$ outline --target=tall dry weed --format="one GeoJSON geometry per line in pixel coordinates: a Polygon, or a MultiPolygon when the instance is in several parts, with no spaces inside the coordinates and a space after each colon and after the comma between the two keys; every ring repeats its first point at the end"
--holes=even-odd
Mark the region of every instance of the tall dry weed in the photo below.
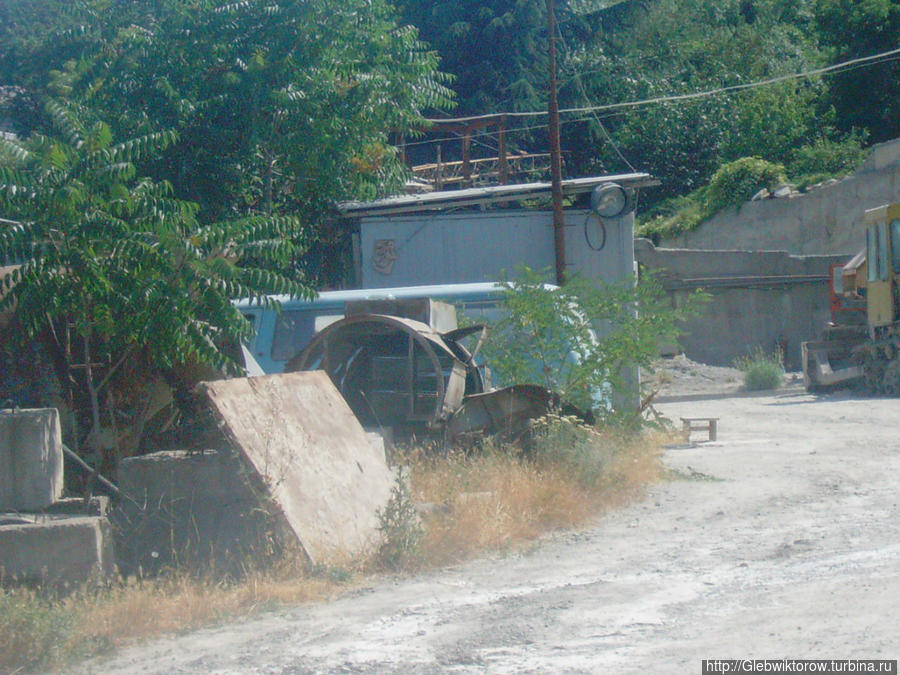
{"type": "Polygon", "coordinates": [[[224,582],[208,575],[199,576],[178,572],[153,579],[123,581],[104,589],[85,589],[60,599],[29,589],[0,590],[0,673],[41,672],[59,667],[71,661],[105,652],[144,639],[215,624],[236,616],[247,616],[278,607],[325,599],[343,586],[333,575],[310,572],[297,560],[289,559],[266,570],[249,570],[244,579],[224,582]]]}

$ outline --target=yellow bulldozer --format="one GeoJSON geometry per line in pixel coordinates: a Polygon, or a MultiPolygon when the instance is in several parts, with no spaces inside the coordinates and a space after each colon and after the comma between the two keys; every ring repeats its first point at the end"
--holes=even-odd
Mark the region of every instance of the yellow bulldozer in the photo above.
{"type": "Polygon", "coordinates": [[[807,389],[812,390],[861,380],[871,393],[895,396],[900,395],[900,204],[891,204],[865,211],[866,247],[846,264],[832,268],[832,321],[819,341],[801,343],[801,351],[804,379],[807,389]]]}

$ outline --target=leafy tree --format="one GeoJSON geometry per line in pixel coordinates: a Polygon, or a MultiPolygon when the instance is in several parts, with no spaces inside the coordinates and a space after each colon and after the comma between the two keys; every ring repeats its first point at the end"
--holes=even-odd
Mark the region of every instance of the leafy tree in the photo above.
{"type": "Polygon", "coordinates": [[[863,149],[864,141],[867,135],[863,132],[849,133],[843,140],[833,141],[829,139],[821,139],[813,144],[797,148],[793,153],[788,169],[790,177],[795,180],[812,178],[824,175],[830,176],[854,170],[865,159],[866,153],[863,149]]]}
{"type": "Polygon", "coordinates": [[[456,2],[401,0],[398,4],[402,18],[420,29],[423,39],[436,48],[441,55],[444,69],[454,75],[454,88],[460,100],[459,112],[463,114],[482,113],[503,110],[531,110],[542,107],[546,100],[547,64],[546,17],[543,0],[520,1],[514,0],[463,0],[456,2]]]}
{"type": "MultiPolygon", "coordinates": [[[[658,0],[646,5],[646,12],[633,14],[634,23],[607,34],[580,58],[580,71],[598,73],[583,80],[586,99],[601,103],[640,100],[739,85],[805,69],[820,62],[815,42],[810,39],[810,2],[787,3],[774,0],[766,2],[658,0]]],[[[773,161],[787,162],[793,149],[830,134],[832,130],[818,105],[824,90],[820,83],[787,84],[695,100],[643,106],[606,121],[621,152],[635,166],[663,179],[663,186],[648,195],[653,202],[689,192],[705,184],[720,164],[752,153],[773,161]]],[[[599,159],[591,167],[621,167],[621,163],[605,141],[599,159]]]]}
{"type": "Polygon", "coordinates": [[[661,342],[675,341],[679,334],[679,323],[696,312],[704,297],[701,292],[693,295],[677,309],[673,309],[660,283],[652,277],[645,277],[638,284],[632,279],[613,284],[598,284],[580,277],[571,278],[564,287],[549,289],[545,285],[548,274],[521,266],[514,281],[504,281],[503,307],[506,315],[491,326],[483,350],[501,381],[541,385],[559,394],[563,400],[587,410],[602,407],[595,412],[608,414],[599,398],[629,398],[629,383],[624,374],[628,368],[647,367],[658,354],[661,342]]]}
{"type": "MultiPolygon", "coordinates": [[[[158,132],[116,143],[108,126],[71,107],[51,101],[44,108],[56,131],[53,136],[35,135],[23,141],[0,137],[0,255],[19,259],[23,264],[0,279],[5,294],[0,302],[0,312],[13,310],[19,336],[25,338],[51,329],[68,366],[93,363],[106,356],[105,382],[110,380],[128,360],[140,360],[153,370],[173,372],[188,362],[238,372],[238,366],[226,350],[227,343],[250,337],[251,327],[231,302],[234,297],[249,297],[267,303],[266,293],[308,294],[307,287],[268,270],[285,264],[300,251],[290,237],[297,225],[291,218],[253,216],[203,225],[196,219],[198,205],[174,198],[170,184],[137,177],[136,163],[165,151],[178,138],[174,132],[158,132]]],[[[84,370],[92,437],[100,435],[102,397],[90,367],[84,370]]]]}
{"type": "MultiPolygon", "coordinates": [[[[830,76],[830,96],[837,113],[837,125],[845,132],[861,127],[869,132],[873,141],[879,142],[900,136],[900,64],[894,59],[862,69],[850,70],[830,76]]],[[[815,4],[816,23],[823,44],[832,60],[837,61],[872,55],[897,48],[900,37],[900,3],[895,0],[818,0],[815,4]]]]}
{"type": "Polygon", "coordinates": [[[70,37],[74,25],[52,33],[29,52],[22,47],[10,57],[21,60],[31,52],[40,58],[36,75],[10,73],[15,82],[101,110],[116,134],[130,138],[174,128],[181,140],[155,159],[140,162],[141,172],[172,184],[175,195],[199,204],[198,220],[205,223],[248,214],[291,214],[301,216],[307,238],[324,240],[325,247],[343,241],[347,232],[335,230],[330,208],[337,199],[372,197],[402,185],[405,173],[388,138],[393,130],[407,131],[422,124],[422,109],[446,107],[451,97],[437,69],[437,57],[419,41],[415,29],[397,26],[387,0],[251,0],[235,3],[218,1],[81,2],[87,9],[79,31],[70,37]],[[67,60],[55,59],[45,44],[58,39],[75,43],[63,51],[67,60]]]}

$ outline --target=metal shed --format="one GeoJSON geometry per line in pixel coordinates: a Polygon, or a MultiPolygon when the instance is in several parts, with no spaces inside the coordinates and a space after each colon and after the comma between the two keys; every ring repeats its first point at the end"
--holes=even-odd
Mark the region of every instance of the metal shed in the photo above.
{"type": "MultiPolygon", "coordinates": [[[[359,222],[356,257],[359,280],[363,288],[380,288],[412,285],[495,281],[506,271],[511,275],[519,264],[524,263],[535,269],[552,267],[555,259],[552,212],[544,209],[508,208],[509,204],[549,199],[551,183],[530,183],[401,196],[369,202],[346,202],[339,206],[342,214],[359,222]],[[499,204],[507,207],[486,211],[487,206],[499,204]]],[[[634,269],[633,212],[602,221],[587,208],[565,210],[567,270],[593,279],[612,281],[631,275],[634,269]]],[[[576,198],[606,183],[615,183],[630,191],[656,184],[648,174],[636,173],[569,180],[563,182],[564,196],[576,198]]]]}

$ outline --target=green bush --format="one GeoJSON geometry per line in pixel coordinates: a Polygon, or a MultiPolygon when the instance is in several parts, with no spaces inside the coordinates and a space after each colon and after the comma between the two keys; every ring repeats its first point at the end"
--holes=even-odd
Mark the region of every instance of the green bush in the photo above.
{"type": "Polygon", "coordinates": [[[761,189],[775,187],[789,178],[802,191],[811,185],[852,171],[863,162],[867,154],[863,147],[866,137],[864,132],[854,132],[839,140],[821,139],[813,144],[801,147],[793,152],[788,167],[756,157],[745,157],[720,166],[707,185],[699,188],[686,195],[675,197],[657,205],[643,216],[636,226],[636,235],[649,238],[655,242],[691,231],[726,207],[740,205],[749,200],[761,189]]]}
{"type": "Polygon", "coordinates": [[[773,187],[786,180],[784,166],[755,157],[745,157],[721,166],[712,177],[709,184],[694,191],[687,195],[669,200],[652,211],[635,229],[639,236],[647,237],[657,242],[662,238],[672,237],[694,229],[704,221],[710,219],[719,211],[729,206],[738,206],[751,199],[760,189],[773,187]]]}
{"type": "Polygon", "coordinates": [[[592,427],[583,423],[577,417],[549,414],[535,421],[532,429],[533,455],[539,466],[561,468],[569,475],[574,476],[582,488],[590,490],[598,489],[608,476],[608,467],[618,449],[592,427]]]}
{"type": "Polygon", "coordinates": [[[755,157],[745,157],[735,161],[722,165],[711,178],[706,195],[709,216],[729,206],[737,206],[749,200],[762,188],[771,188],[786,180],[784,166],[755,157]]]}
{"type": "Polygon", "coordinates": [[[694,229],[710,215],[705,206],[705,194],[707,189],[705,186],[688,195],[673,198],[659,205],[645,215],[636,225],[636,235],[652,239],[656,245],[662,239],[676,236],[694,229]]]}
{"type": "Polygon", "coordinates": [[[637,283],[632,277],[613,283],[594,282],[574,274],[560,289],[545,286],[550,270],[539,272],[520,264],[514,281],[501,281],[503,317],[490,325],[483,352],[499,382],[506,384],[531,384],[541,386],[558,394],[561,400],[586,411],[591,410],[601,419],[611,419],[628,413],[612,409],[614,401],[631,399],[633,385],[624,374],[634,367],[648,367],[658,355],[660,343],[678,341],[684,320],[698,313],[708,296],[700,291],[691,294],[675,309],[660,281],[651,274],[644,274],[637,283]]]}
{"type": "Polygon", "coordinates": [[[834,141],[827,139],[821,139],[814,144],[798,148],[794,153],[788,167],[791,176],[804,183],[809,184],[816,182],[807,179],[814,176],[819,180],[852,171],[864,161],[867,153],[862,147],[864,139],[863,135],[854,133],[839,141],[834,141]]]}
{"type": "Polygon", "coordinates": [[[742,371],[745,388],[749,391],[758,391],[779,388],[783,382],[784,373],[783,360],[783,354],[780,348],[770,354],[757,347],[750,355],[735,359],[735,367],[742,371]]]}

